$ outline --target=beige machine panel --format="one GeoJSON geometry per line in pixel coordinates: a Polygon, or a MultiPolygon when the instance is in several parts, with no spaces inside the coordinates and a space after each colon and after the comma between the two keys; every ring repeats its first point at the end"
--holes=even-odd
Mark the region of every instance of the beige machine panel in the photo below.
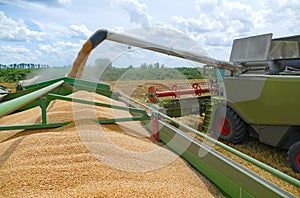
{"type": "Polygon", "coordinates": [[[298,41],[293,41],[279,40],[275,40],[273,41],[272,41],[270,49],[268,58],[269,60],[278,59],[285,59],[300,58],[299,55],[299,46],[298,41]]]}
{"type": "Polygon", "coordinates": [[[246,38],[238,39],[234,40],[233,44],[230,58],[230,62],[241,63],[243,63],[247,65],[250,64],[251,66],[251,62],[255,62],[254,63],[267,61],[268,55],[272,40],[272,34],[263,34],[265,35],[260,35],[246,38]]]}

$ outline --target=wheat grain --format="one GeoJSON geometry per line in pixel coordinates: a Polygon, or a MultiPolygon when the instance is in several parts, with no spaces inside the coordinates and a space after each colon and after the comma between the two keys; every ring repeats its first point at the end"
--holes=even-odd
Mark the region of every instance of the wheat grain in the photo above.
{"type": "MultiPolygon", "coordinates": [[[[86,130],[95,131],[100,126],[88,120],[94,116],[105,118],[113,117],[116,112],[102,107],[92,107],[85,105],[72,106],[72,103],[63,101],[53,101],[48,108],[48,122],[77,121],[67,126],[53,129],[2,131],[0,135],[0,163],[0,186],[0,197],[132,197],[136,196],[141,197],[222,197],[217,188],[201,175],[193,170],[186,162],[179,158],[160,168],[144,172],[135,172],[118,169],[104,163],[91,154],[82,140],[77,131],[79,123],[83,123],[86,130]]],[[[102,126],[103,134],[115,145],[128,151],[145,153],[162,149],[166,152],[170,152],[156,144],[154,144],[144,128],[136,122],[113,124],[102,126]]],[[[4,117],[0,119],[0,124],[35,123],[40,122],[40,112],[39,107],[4,117]]],[[[102,102],[111,103],[110,99],[90,93],[81,91],[71,95],[74,97],[97,100],[102,102]]],[[[105,150],[106,154],[114,154],[113,150],[105,150]]],[[[117,114],[122,116],[122,111],[117,114]]]]}

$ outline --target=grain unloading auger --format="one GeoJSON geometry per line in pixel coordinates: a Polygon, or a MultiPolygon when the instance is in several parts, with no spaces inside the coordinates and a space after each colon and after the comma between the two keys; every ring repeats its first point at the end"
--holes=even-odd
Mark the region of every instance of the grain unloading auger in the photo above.
{"type": "Polygon", "coordinates": [[[220,61],[194,53],[150,42],[131,36],[119,33],[115,33],[105,30],[100,30],[93,34],[83,46],[74,62],[72,69],[67,77],[52,80],[26,86],[23,91],[8,94],[1,98],[0,108],[1,112],[0,117],[5,115],[37,106],[41,106],[42,123],[29,125],[0,126],[0,130],[19,129],[31,129],[63,126],[70,123],[47,123],[47,113],[46,108],[52,100],[62,100],[112,108],[128,111],[132,114],[132,117],[103,120],[94,120],[99,123],[110,123],[126,121],[141,121],[148,128],[152,131],[154,137],[168,145],[168,147],[178,153],[198,170],[209,178],[212,182],[216,184],[225,195],[231,197],[294,197],[291,194],[268,181],[233,161],[179,129],[169,124],[169,121],[181,126],[181,129],[187,130],[204,138],[208,141],[246,160],[288,182],[300,188],[299,181],[242,153],[241,153],[222,143],[179,122],[150,106],[142,104],[123,94],[111,92],[109,85],[80,80],[89,53],[105,39],[121,43],[171,55],[229,70],[232,74],[237,76],[248,69],[243,64],[224,61],[220,61]],[[66,96],[77,90],[85,90],[94,92],[116,100],[124,101],[130,107],[119,106],[91,101],[73,98],[66,96]],[[150,110],[150,116],[144,109],[150,110]],[[139,109],[137,106],[144,107],[139,109]]]}
{"type": "Polygon", "coordinates": [[[174,48],[171,46],[162,45],[157,43],[150,42],[136,37],[120,33],[117,33],[106,30],[99,30],[91,36],[89,40],[86,41],[73,64],[73,67],[68,76],[75,78],[75,77],[80,78],[82,75],[85,66],[85,62],[90,52],[96,47],[104,40],[108,40],[120,43],[145,49],[177,57],[206,64],[213,65],[217,67],[226,69],[234,73],[238,73],[242,70],[242,65],[233,63],[232,62],[224,61],[213,59],[211,57],[195,53],[181,49],[174,48]]]}

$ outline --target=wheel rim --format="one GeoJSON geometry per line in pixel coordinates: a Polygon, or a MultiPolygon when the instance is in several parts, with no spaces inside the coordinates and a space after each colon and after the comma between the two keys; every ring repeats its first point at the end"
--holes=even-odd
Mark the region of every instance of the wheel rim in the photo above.
{"type": "MultiPolygon", "coordinates": [[[[230,132],[230,125],[227,119],[225,118],[219,118],[218,121],[218,129],[221,133],[221,135],[227,136],[230,132]]],[[[299,155],[299,160],[300,158],[300,153],[299,155]]]]}
{"type": "Polygon", "coordinates": [[[298,153],[296,157],[296,162],[299,167],[300,167],[300,153],[298,153]]]}

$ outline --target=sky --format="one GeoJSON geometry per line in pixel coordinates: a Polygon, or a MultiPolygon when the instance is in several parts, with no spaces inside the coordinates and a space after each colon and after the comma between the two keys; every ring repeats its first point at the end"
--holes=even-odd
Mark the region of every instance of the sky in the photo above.
{"type": "Polygon", "coordinates": [[[273,33],[274,38],[296,35],[300,35],[300,0],[262,0],[258,1],[234,0],[108,0],[0,0],[0,64],[24,63],[34,63],[47,64],[51,66],[63,66],[72,64],[83,44],[98,29],[107,29],[112,31],[121,32],[148,27],[165,28],[177,31],[196,42],[212,57],[223,60],[228,60],[233,39],[268,33],[273,33]]]}

